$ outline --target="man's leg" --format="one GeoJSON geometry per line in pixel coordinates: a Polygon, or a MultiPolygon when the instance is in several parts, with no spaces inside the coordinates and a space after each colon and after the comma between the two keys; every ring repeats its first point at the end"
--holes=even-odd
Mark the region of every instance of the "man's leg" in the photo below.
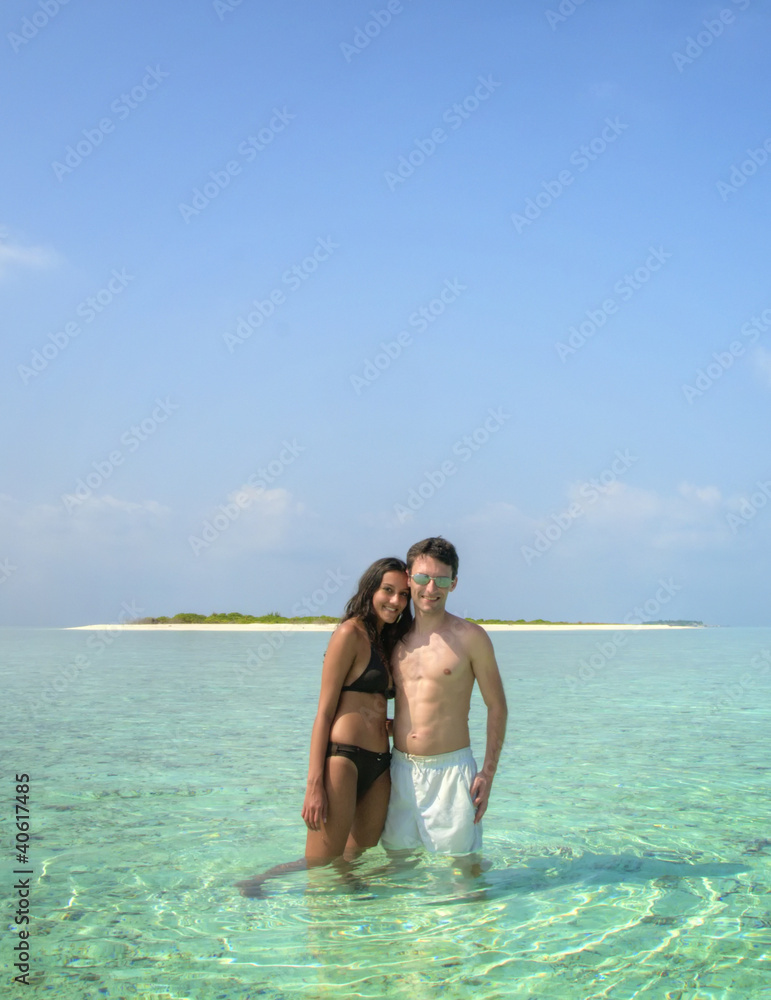
{"type": "Polygon", "coordinates": [[[476,765],[469,747],[461,750],[431,758],[431,764],[424,767],[420,799],[421,832],[426,849],[432,852],[460,857],[480,853],[482,845],[482,826],[474,823],[476,810],[472,801],[470,791],[476,772],[476,765]]]}
{"type": "Polygon", "coordinates": [[[413,784],[413,769],[410,763],[398,750],[394,750],[391,765],[391,790],[386,819],[381,838],[382,845],[391,856],[395,852],[403,852],[413,850],[422,846],[418,823],[415,790],[413,784]]]}

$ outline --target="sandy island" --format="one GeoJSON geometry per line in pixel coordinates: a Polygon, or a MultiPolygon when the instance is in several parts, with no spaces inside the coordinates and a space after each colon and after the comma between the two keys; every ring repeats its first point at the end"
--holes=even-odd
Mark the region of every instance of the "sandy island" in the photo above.
{"type": "MultiPolygon", "coordinates": [[[[201,624],[187,623],[125,624],[101,624],[70,627],[68,629],[111,631],[116,630],[143,630],[158,631],[165,630],[188,631],[271,631],[275,632],[308,631],[331,632],[338,626],[334,624],[265,624],[261,623],[241,624],[201,624]]],[[[608,630],[615,631],[628,630],[675,629],[701,628],[705,626],[687,625],[605,623],[595,624],[569,623],[565,624],[485,624],[481,626],[487,631],[585,631],[608,630]]]]}

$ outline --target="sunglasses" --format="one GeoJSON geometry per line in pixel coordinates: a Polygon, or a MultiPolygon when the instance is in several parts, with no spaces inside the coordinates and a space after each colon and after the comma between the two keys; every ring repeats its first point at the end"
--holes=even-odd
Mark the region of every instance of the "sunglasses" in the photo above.
{"type": "Polygon", "coordinates": [[[453,578],[448,576],[431,576],[421,573],[412,574],[411,579],[420,586],[424,586],[428,584],[430,580],[434,581],[437,587],[442,589],[446,589],[450,587],[453,581],[453,578]]]}

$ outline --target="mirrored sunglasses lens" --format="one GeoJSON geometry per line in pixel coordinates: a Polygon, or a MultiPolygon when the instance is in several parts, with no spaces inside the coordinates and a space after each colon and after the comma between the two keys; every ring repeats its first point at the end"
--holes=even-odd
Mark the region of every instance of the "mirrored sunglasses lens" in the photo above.
{"type": "MultiPolygon", "coordinates": [[[[426,586],[432,577],[426,574],[413,574],[412,578],[414,582],[421,586],[426,586]]],[[[437,577],[433,578],[438,587],[442,589],[449,588],[452,582],[452,577],[437,577]]]]}

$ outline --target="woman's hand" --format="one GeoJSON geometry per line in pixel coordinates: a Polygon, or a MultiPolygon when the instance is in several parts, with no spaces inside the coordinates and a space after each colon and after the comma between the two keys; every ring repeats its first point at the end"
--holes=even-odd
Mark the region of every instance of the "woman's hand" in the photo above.
{"type": "Polygon", "coordinates": [[[321,786],[307,789],[301,814],[308,829],[317,832],[327,820],[328,804],[327,796],[322,784],[321,786]]]}

